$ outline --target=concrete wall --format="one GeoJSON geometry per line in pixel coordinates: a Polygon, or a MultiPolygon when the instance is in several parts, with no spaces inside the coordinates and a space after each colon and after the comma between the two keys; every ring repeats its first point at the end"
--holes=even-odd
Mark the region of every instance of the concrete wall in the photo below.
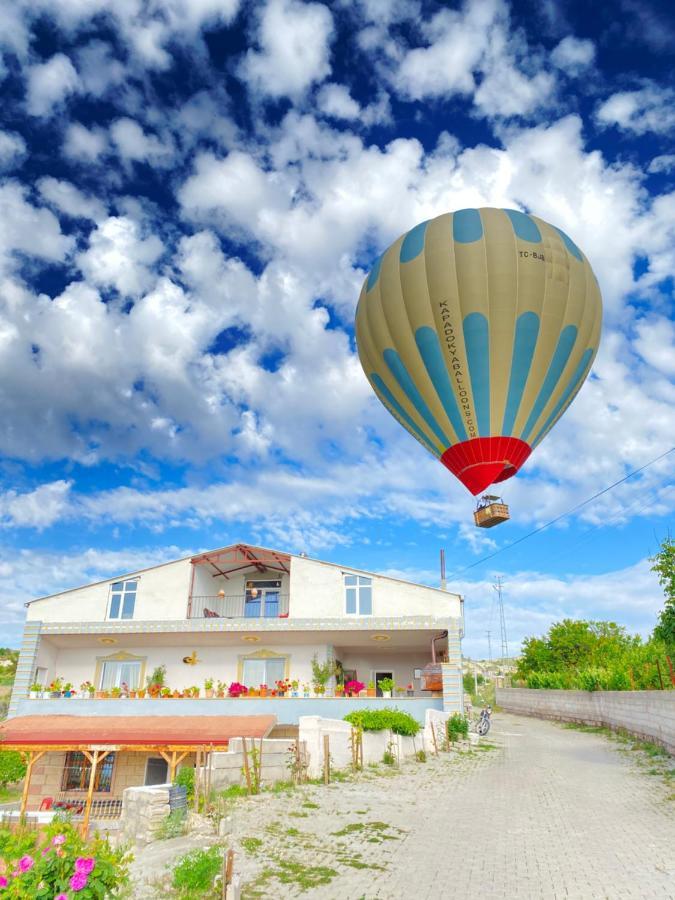
{"type": "MultiPolygon", "coordinates": [[[[140,620],[171,620],[186,618],[191,570],[190,560],[186,559],[151,568],[126,576],[127,580],[136,577],[138,581],[134,618],[140,620]]],[[[106,581],[69,591],[31,603],[28,607],[27,619],[48,622],[96,622],[105,621],[107,615],[111,584],[124,579],[119,576],[106,581]]]]}
{"type": "MultiPolygon", "coordinates": [[[[310,618],[315,617],[338,618],[346,617],[344,574],[362,574],[357,571],[301,557],[293,557],[291,561],[290,596],[290,618],[310,618]]],[[[461,613],[460,595],[377,575],[372,576],[372,615],[384,617],[395,616],[426,616],[444,618],[459,617],[461,613]]]]}
{"type": "MultiPolygon", "coordinates": [[[[212,754],[211,770],[210,775],[212,788],[216,790],[235,784],[245,786],[246,782],[244,767],[243,743],[240,738],[230,741],[227,751],[217,751],[212,754]]],[[[281,781],[290,781],[292,775],[290,765],[294,739],[262,739],[261,772],[261,783],[266,786],[281,781]]],[[[251,741],[247,740],[247,748],[250,769],[252,769],[252,748],[259,752],[261,744],[260,740],[251,741]]]]}
{"type": "Polygon", "coordinates": [[[204,715],[210,716],[247,715],[274,715],[279,724],[297,725],[301,716],[314,715],[340,719],[350,712],[360,709],[396,708],[409,713],[423,725],[425,721],[425,711],[430,708],[442,710],[443,702],[441,697],[393,698],[267,698],[249,699],[149,699],[87,700],[67,699],[21,700],[18,705],[17,716],[32,715],[131,716],[137,717],[151,716],[204,715]]]}
{"type": "Polygon", "coordinates": [[[496,688],[496,703],[508,712],[558,720],[577,722],[625,730],[643,739],[659,744],[675,755],[675,691],[646,691],[596,692],[553,690],[532,690],[524,688],[496,688]]]}
{"type": "Polygon", "coordinates": [[[122,839],[133,843],[146,844],[156,840],[156,831],[163,820],[167,818],[170,812],[169,799],[169,785],[148,787],[131,787],[124,790],[123,797],[122,812],[120,822],[120,831],[122,839]]]}

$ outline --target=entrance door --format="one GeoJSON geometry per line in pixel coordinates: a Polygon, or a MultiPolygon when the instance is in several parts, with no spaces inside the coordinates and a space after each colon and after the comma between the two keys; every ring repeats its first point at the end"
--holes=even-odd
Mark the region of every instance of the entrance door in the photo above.
{"type": "Polygon", "coordinates": [[[244,614],[247,618],[269,617],[277,617],[279,613],[279,603],[281,580],[271,580],[261,581],[246,581],[245,607],[244,614]]]}
{"type": "Polygon", "coordinates": [[[164,784],[168,783],[168,764],[166,760],[162,758],[155,758],[151,757],[147,759],[145,778],[144,785],[148,786],[164,784]]]}
{"type": "Polygon", "coordinates": [[[390,671],[376,671],[375,675],[376,695],[380,697],[383,695],[382,690],[380,686],[380,681],[385,678],[393,679],[393,673],[390,671]]]}

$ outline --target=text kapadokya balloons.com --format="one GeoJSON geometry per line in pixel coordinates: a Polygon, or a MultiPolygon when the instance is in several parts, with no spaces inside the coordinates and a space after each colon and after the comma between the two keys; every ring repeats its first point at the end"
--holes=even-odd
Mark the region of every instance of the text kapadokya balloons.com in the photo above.
{"type": "Polygon", "coordinates": [[[464,209],[421,223],[393,243],[375,263],[363,286],[356,314],[356,339],[361,363],[373,389],[388,411],[474,494],[514,475],[568,407],[588,374],[597,351],[601,330],[602,304],[597,280],[584,254],[563,231],[534,216],[510,209],[464,209]]]}

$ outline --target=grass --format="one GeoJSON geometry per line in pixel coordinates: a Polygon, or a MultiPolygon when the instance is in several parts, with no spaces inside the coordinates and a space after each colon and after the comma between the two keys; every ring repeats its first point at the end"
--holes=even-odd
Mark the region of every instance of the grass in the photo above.
{"type": "Polygon", "coordinates": [[[306,801],[302,803],[302,807],[306,809],[320,809],[320,805],[312,802],[310,801],[306,801]]]}
{"type": "Polygon", "coordinates": [[[20,799],[22,794],[21,788],[13,787],[0,787],[0,803],[4,803],[13,802],[20,799]]]}
{"type": "Polygon", "coordinates": [[[240,843],[244,850],[249,854],[257,854],[263,845],[263,840],[255,837],[247,837],[241,839],[240,843]]]}

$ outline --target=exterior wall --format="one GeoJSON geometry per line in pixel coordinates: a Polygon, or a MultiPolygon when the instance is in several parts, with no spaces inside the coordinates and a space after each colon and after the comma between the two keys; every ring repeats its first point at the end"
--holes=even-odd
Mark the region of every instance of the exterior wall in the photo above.
{"type": "MultiPolygon", "coordinates": [[[[296,618],[347,618],[345,611],[345,598],[344,575],[353,572],[359,574],[358,570],[351,570],[301,557],[293,557],[291,561],[290,598],[289,617],[296,618]]],[[[372,574],[372,612],[372,616],[376,617],[425,615],[445,619],[461,616],[461,604],[459,595],[372,574]]]]}
{"type": "MultiPolygon", "coordinates": [[[[62,793],[61,789],[66,752],[48,752],[34,765],[29,792],[27,810],[33,811],[38,809],[43,799],[47,797],[57,798],[62,793]]],[[[101,800],[119,798],[127,787],[143,785],[145,778],[145,770],[148,757],[158,755],[153,753],[122,752],[117,754],[114,765],[110,792],[94,792],[94,799],[101,800]]],[[[66,791],[68,797],[80,796],[85,799],[87,791],[66,791]]],[[[192,757],[184,759],[183,765],[188,764],[192,757]]]]}
{"type": "Polygon", "coordinates": [[[373,678],[376,671],[392,671],[397,686],[406,688],[411,682],[416,690],[421,690],[421,680],[414,678],[414,670],[423,668],[429,661],[429,650],[423,650],[410,652],[393,650],[385,653],[369,654],[367,648],[356,648],[342,651],[339,647],[335,647],[335,654],[342,664],[344,669],[357,670],[357,679],[367,684],[373,678]]]}
{"type": "Polygon", "coordinates": [[[118,699],[85,700],[67,699],[23,700],[19,705],[17,715],[125,716],[129,717],[197,715],[217,716],[240,715],[274,715],[280,725],[297,725],[300,716],[313,715],[342,719],[347,713],[360,709],[372,709],[395,708],[408,712],[420,723],[424,723],[426,710],[430,708],[442,710],[443,702],[441,697],[423,696],[419,697],[375,698],[263,698],[241,699],[228,698],[218,699],[118,699]]]}
{"type": "MultiPolygon", "coordinates": [[[[129,574],[128,578],[139,578],[134,618],[140,620],[185,619],[192,567],[189,558],[129,574]]],[[[74,622],[85,621],[92,622],[105,621],[107,613],[111,585],[122,578],[116,577],[106,581],[69,591],[31,603],[28,607],[27,617],[28,621],[37,619],[46,622],[74,622]]]]}
{"type": "Polygon", "coordinates": [[[211,646],[201,646],[197,648],[198,663],[194,666],[183,663],[183,658],[192,654],[194,648],[188,634],[181,644],[172,646],[152,645],[146,639],[143,644],[127,643],[112,648],[96,644],[89,647],[59,648],[53,656],[45,652],[37,658],[48,664],[48,680],[58,676],[73,683],[77,691],[81,682],[94,680],[98,662],[122,653],[127,653],[145,660],[144,674],[148,677],[154,668],[164,664],[167,670],[166,680],[169,686],[180,690],[196,684],[203,691],[205,678],[211,677],[229,683],[238,679],[238,669],[240,657],[265,654],[288,656],[288,675],[303,682],[311,682],[311,660],[315,651],[321,660],[326,657],[328,647],[324,644],[278,644],[268,647],[263,644],[242,643],[233,647],[211,646]]]}
{"type": "Polygon", "coordinates": [[[596,692],[553,690],[532,690],[525,688],[496,688],[496,703],[508,712],[558,720],[577,722],[625,730],[639,737],[659,744],[675,756],[675,691],[600,691],[596,692]]]}

